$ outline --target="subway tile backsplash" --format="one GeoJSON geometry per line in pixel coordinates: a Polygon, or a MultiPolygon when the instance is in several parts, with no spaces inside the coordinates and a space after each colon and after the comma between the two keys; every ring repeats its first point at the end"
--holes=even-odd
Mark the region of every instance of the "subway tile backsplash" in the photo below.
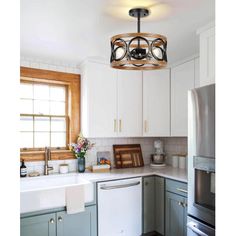
{"type": "MultiPolygon", "coordinates": [[[[113,144],[140,144],[141,146],[144,162],[145,166],[146,165],[150,164],[150,155],[155,152],[153,144],[155,140],[160,139],[164,141],[164,149],[167,155],[167,161],[166,159],[167,164],[171,164],[171,156],[175,154],[187,154],[187,138],[181,138],[172,137],[168,138],[98,138],[90,139],[91,142],[96,143],[92,150],[88,151],[86,158],[86,167],[97,164],[97,152],[104,151],[109,151],[111,154],[111,163],[113,167],[114,165],[113,148],[113,144]]],[[[65,163],[69,164],[69,171],[72,172],[77,171],[77,160],[61,160],[57,161],[49,161],[49,166],[53,166],[53,172],[55,173],[59,172],[59,165],[65,163]]],[[[43,168],[44,164],[43,160],[38,162],[25,162],[29,173],[33,171],[37,171],[41,174],[43,174],[43,168]]]]}

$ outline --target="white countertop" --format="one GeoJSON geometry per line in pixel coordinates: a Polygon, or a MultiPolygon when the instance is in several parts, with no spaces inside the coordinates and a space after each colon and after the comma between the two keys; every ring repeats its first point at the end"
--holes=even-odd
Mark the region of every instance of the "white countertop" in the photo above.
{"type": "Polygon", "coordinates": [[[135,177],[142,176],[156,175],[159,176],[172,179],[183,182],[187,182],[187,170],[185,169],[175,168],[171,166],[159,167],[150,167],[149,165],[143,167],[133,168],[113,169],[109,172],[105,173],[98,173],[86,172],[79,175],[81,175],[86,179],[93,182],[112,180],[119,179],[135,177]]]}
{"type": "Polygon", "coordinates": [[[26,181],[30,179],[45,178],[56,176],[68,176],[75,175],[83,178],[84,179],[92,182],[107,181],[111,180],[129,178],[143,176],[155,175],[187,183],[187,170],[185,169],[175,168],[171,166],[168,165],[164,167],[150,167],[150,165],[143,166],[145,167],[129,168],[117,169],[113,168],[110,172],[100,173],[95,173],[88,171],[83,172],[85,173],[71,172],[70,172],[66,174],[54,173],[47,176],[42,175],[37,177],[33,177],[21,178],[22,182],[26,181]]]}

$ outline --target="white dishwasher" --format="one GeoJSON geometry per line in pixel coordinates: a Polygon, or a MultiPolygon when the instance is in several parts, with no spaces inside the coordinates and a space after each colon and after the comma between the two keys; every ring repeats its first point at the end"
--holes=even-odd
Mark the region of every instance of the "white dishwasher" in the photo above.
{"type": "Polygon", "coordinates": [[[97,184],[98,202],[98,236],[140,236],[142,231],[142,182],[141,178],[134,178],[130,179],[102,182],[97,184]]]}

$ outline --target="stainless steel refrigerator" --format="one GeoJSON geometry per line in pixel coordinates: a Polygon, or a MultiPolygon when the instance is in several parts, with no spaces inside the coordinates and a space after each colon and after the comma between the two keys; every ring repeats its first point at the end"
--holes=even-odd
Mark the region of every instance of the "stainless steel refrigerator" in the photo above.
{"type": "Polygon", "coordinates": [[[190,236],[207,236],[205,235],[214,236],[215,234],[215,85],[210,85],[194,89],[188,92],[188,210],[187,235],[190,236]]]}

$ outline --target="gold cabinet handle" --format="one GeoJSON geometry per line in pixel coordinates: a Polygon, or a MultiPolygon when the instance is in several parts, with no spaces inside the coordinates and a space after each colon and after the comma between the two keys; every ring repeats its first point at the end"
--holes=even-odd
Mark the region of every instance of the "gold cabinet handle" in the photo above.
{"type": "Polygon", "coordinates": [[[119,132],[122,132],[122,122],[120,118],[119,123],[119,132]]]}
{"type": "Polygon", "coordinates": [[[114,119],[114,132],[117,132],[117,121],[118,120],[114,119]]]}
{"type": "Polygon", "coordinates": [[[54,219],[52,217],[49,222],[52,224],[54,223],[54,219]]]}
{"type": "Polygon", "coordinates": [[[144,132],[147,133],[147,120],[145,120],[144,123],[144,132]]]}
{"type": "Polygon", "coordinates": [[[184,189],[180,188],[176,188],[176,190],[184,193],[188,193],[188,191],[184,189]]]}

